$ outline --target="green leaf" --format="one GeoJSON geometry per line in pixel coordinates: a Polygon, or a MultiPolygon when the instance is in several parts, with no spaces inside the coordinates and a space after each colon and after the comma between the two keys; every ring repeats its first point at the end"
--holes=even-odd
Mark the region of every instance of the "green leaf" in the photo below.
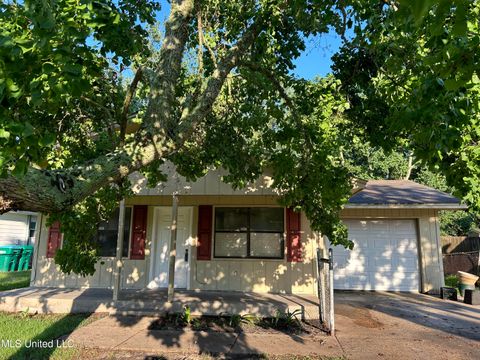
{"type": "Polygon", "coordinates": [[[34,128],[30,123],[26,122],[25,125],[23,132],[23,136],[28,137],[34,134],[34,128]]]}
{"type": "Polygon", "coordinates": [[[66,64],[64,68],[64,71],[69,74],[77,76],[82,74],[82,66],[77,64],[66,64]]]}
{"type": "Polygon", "coordinates": [[[453,91],[459,89],[460,87],[465,85],[465,82],[460,80],[453,79],[449,79],[444,82],[446,90],[453,91]]]}
{"type": "Polygon", "coordinates": [[[24,159],[20,159],[16,161],[15,166],[12,172],[13,175],[16,176],[22,176],[26,174],[28,168],[28,164],[26,160],[24,159]]]}
{"type": "Polygon", "coordinates": [[[34,106],[39,106],[41,105],[43,100],[41,91],[37,89],[36,89],[31,92],[31,104],[34,106]]]}
{"type": "Polygon", "coordinates": [[[0,138],[8,139],[10,136],[10,132],[7,131],[7,130],[0,128],[0,138]]]}
{"type": "Polygon", "coordinates": [[[48,133],[41,138],[40,137],[38,144],[43,147],[47,147],[53,145],[56,139],[56,135],[52,133],[48,133]]]}
{"type": "Polygon", "coordinates": [[[55,65],[53,63],[49,62],[45,62],[44,64],[43,62],[42,68],[43,72],[48,74],[54,72],[56,69],[55,65]]]}
{"type": "Polygon", "coordinates": [[[38,19],[39,21],[40,28],[48,30],[54,28],[55,24],[55,22],[52,16],[47,16],[49,17],[45,17],[38,19]]]}

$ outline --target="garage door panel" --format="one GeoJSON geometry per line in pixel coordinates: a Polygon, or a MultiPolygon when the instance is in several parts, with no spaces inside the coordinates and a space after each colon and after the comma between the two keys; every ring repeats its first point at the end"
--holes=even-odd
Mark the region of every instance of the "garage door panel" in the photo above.
{"type": "Polygon", "coordinates": [[[365,282],[369,280],[368,276],[364,275],[357,275],[355,276],[351,276],[348,278],[348,282],[349,286],[357,288],[362,287],[365,282]]]}
{"type": "Polygon", "coordinates": [[[334,268],[338,269],[339,270],[343,269],[347,266],[348,262],[348,256],[346,255],[338,255],[334,257],[334,268]]]}
{"type": "Polygon", "coordinates": [[[414,220],[347,220],[346,223],[349,229],[349,239],[353,241],[355,245],[353,250],[349,251],[342,247],[334,247],[334,272],[335,288],[340,289],[367,290],[417,291],[419,290],[419,277],[416,226],[414,220]]]}
{"type": "Polygon", "coordinates": [[[396,267],[400,269],[401,270],[410,271],[414,271],[418,270],[418,259],[416,258],[400,258],[402,259],[398,259],[394,262],[396,263],[396,267]]]}
{"type": "Polygon", "coordinates": [[[392,262],[391,260],[384,257],[374,257],[372,262],[371,260],[371,265],[374,271],[378,270],[382,272],[385,271],[391,271],[393,267],[392,262]]]}
{"type": "Polygon", "coordinates": [[[390,240],[391,239],[386,239],[383,237],[377,237],[379,238],[374,238],[372,242],[371,240],[370,242],[375,250],[382,249],[384,249],[391,250],[392,246],[390,240]]]}

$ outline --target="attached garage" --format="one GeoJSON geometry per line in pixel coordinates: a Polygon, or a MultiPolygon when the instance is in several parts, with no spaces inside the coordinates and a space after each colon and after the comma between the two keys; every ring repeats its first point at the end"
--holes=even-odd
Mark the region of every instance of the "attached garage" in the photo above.
{"type": "Polygon", "coordinates": [[[334,268],[334,274],[335,288],[340,289],[369,290],[402,291],[419,291],[420,287],[418,248],[417,244],[418,240],[416,220],[391,220],[379,219],[375,220],[363,219],[344,220],[349,230],[349,238],[354,244],[353,250],[349,251],[342,247],[335,247],[334,268]]]}
{"type": "Polygon", "coordinates": [[[349,238],[354,244],[352,251],[340,246],[334,247],[334,289],[421,292],[438,292],[441,286],[444,286],[443,265],[440,241],[440,234],[438,210],[456,210],[467,209],[457,198],[432,188],[406,180],[375,180],[367,182],[364,188],[352,196],[342,213],[342,218],[349,230],[349,238]]]}

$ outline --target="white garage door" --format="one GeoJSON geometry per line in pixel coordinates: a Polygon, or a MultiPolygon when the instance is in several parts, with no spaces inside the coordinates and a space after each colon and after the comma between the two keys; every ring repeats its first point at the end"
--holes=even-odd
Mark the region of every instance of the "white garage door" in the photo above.
{"type": "Polygon", "coordinates": [[[416,224],[414,220],[345,220],[349,230],[349,239],[353,241],[355,245],[352,251],[339,246],[334,248],[334,288],[339,289],[369,290],[406,291],[419,291],[419,276],[417,242],[416,224]]]}

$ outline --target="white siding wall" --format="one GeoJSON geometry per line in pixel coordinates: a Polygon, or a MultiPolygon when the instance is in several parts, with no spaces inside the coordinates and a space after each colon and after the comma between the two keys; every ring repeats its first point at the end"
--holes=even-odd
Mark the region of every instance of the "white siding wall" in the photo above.
{"type": "Polygon", "coordinates": [[[0,245],[26,245],[28,238],[28,215],[11,212],[1,215],[0,216],[0,245]]]}

